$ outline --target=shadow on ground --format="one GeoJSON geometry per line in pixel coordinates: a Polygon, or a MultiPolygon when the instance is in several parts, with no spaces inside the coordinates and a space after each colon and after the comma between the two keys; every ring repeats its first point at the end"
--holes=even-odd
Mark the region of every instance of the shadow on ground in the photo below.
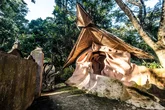
{"type": "Polygon", "coordinates": [[[58,110],[56,103],[54,103],[52,99],[49,98],[49,96],[45,96],[41,97],[37,98],[39,99],[34,100],[32,104],[27,110],[58,110]]]}
{"type": "Polygon", "coordinates": [[[141,110],[141,108],[136,108],[135,106],[127,104],[124,102],[119,101],[115,100],[111,100],[106,98],[103,98],[92,95],[86,94],[82,91],[72,87],[69,87],[63,84],[63,86],[59,87],[56,91],[49,93],[43,93],[42,96],[35,100],[34,100],[32,104],[27,110],[141,110]]]}

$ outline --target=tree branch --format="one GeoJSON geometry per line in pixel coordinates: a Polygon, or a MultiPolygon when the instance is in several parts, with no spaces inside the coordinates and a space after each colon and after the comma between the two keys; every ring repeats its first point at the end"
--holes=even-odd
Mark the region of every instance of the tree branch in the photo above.
{"type": "Polygon", "coordinates": [[[145,23],[144,22],[143,15],[143,11],[142,6],[139,6],[139,13],[138,17],[141,24],[145,23]]]}
{"type": "Polygon", "coordinates": [[[158,32],[158,39],[159,41],[163,41],[164,46],[165,44],[165,1],[163,0],[162,7],[162,12],[161,17],[160,24],[158,32]]]}
{"type": "Polygon", "coordinates": [[[139,22],[133,13],[125,3],[121,0],[115,0],[118,5],[125,13],[129,18],[133,25],[141,36],[146,43],[154,50],[158,49],[157,48],[156,43],[153,41],[152,40],[149,35],[140,24],[139,22]]]}
{"type": "Polygon", "coordinates": [[[143,16],[142,17],[143,21],[142,19],[142,24],[144,24],[144,20],[146,16],[146,8],[143,0],[140,0],[141,3],[142,13],[143,16]]]}
{"type": "Polygon", "coordinates": [[[143,13],[145,15],[143,15],[145,19],[146,15],[146,7],[143,0],[140,0],[143,8],[143,13]]]}

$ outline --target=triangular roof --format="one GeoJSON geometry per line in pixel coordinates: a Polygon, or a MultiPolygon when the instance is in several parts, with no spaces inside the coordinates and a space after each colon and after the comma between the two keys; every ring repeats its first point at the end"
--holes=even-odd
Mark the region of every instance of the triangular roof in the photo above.
{"type": "Polygon", "coordinates": [[[92,44],[94,42],[98,44],[108,46],[115,49],[120,50],[127,51],[131,54],[139,58],[149,59],[154,58],[151,55],[146,52],[142,50],[132,46],[124,42],[124,41],[110,33],[104,30],[102,30],[91,24],[93,24],[92,20],[85,10],[84,10],[80,4],[77,4],[77,25],[81,27],[83,27],[75,44],[64,66],[64,67],[68,66],[73,63],[80,54],[82,52],[86,49],[89,48],[92,44]]]}
{"type": "Polygon", "coordinates": [[[76,6],[77,10],[77,26],[81,27],[85,27],[89,25],[89,24],[93,24],[93,23],[92,19],[82,6],[78,3],[76,6]]]}

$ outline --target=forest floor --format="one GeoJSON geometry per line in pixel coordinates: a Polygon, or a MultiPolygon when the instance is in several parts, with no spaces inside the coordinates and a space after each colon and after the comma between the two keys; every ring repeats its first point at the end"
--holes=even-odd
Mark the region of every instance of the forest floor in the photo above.
{"type": "Polygon", "coordinates": [[[67,86],[64,84],[59,84],[55,91],[47,93],[42,93],[42,96],[37,99],[34,100],[32,104],[27,110],[140,110],[143,108],[138,108],[132,105],[120,101],[107,99],[108,98],[103,98],[92,95],[87,94],[84,92],[76,88],[67,86]]]}

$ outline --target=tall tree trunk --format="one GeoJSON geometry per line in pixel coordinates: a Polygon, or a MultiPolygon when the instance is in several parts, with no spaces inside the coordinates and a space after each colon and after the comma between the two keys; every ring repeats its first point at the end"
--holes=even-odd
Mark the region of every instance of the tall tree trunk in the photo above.
{"type": "Polygon", "coordinates": [[[165,22],[165,4],[164,0],[163,0],[162,5],[162,12],[160,24],[158,34],[158,42],[155,42],[151,39],[152,35],[151,37],[149,33],[148,35],[148,32],[144,30],[143,26],[141,24],[137,19],[133,13],[127,5],[121,0],[115,0],[118,5],[125,13],[129,18],[135,28],[140,35],[143,39],[155,52],[162,66],[165,68],[165,24],[164,26],[165,22]]]}
{"type": "Polygon", "coordinates": [[[158,40],[162,41],[163,45],[165,45],[165,1],[163,0],[162,7],[162,14],[159,28],[158,33],[158,40]]]}
{"type": "Polygon", "coordinates": [[[155,52],[163,68],[164,67],[165,69],[165,49],[161,49],[163,50],[155,50],[155,52]]]}
{"type": "Polygon", "coordinates": [[[160,24],[158,32],[158,36],[157,34],[158,38],[158,41],[159,45],[162,45],[159,47],[163,47],[161,49],[155,50],[156,53],[160,61],[160,62],[165,69],[165,0],[163,0],[162,5],[162,12],[161,17],[160,24]]]}

